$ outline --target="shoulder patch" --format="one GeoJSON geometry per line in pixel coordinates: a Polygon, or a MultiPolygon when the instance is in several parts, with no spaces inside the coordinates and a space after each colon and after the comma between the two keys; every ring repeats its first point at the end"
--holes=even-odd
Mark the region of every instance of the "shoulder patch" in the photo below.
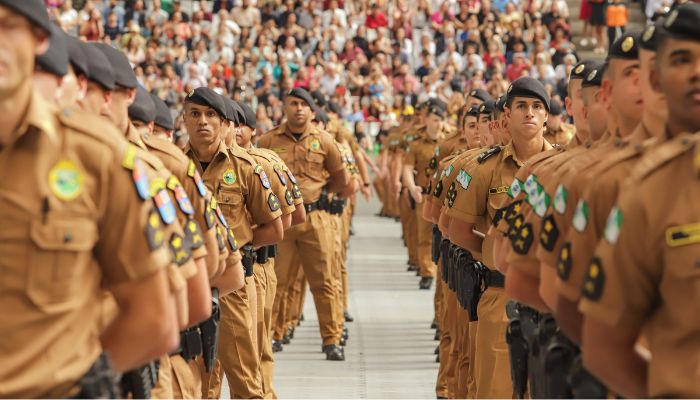
{"type": "Polygon", "coordinates": [[[575,230],[579,232],[579,233],[584,232],[588,224],[589,216],[589,208],[587,202],[582,199],[578,203],[573,217],[572,224],[575,230]]]}
{"type": "Polygon", "coordinates": [[[532,227],[530,223],[528,223],[523,225],[517,232],[514,236],[512,243],[513,250],[517,253],[523,255],[528,253],[530,249],[533,242],[533,238],[532,227]]]}
{"type": "Polygon", "coordinates": [[[582,284],[582,296],[593,301],[599,300],[603,293],[605,281],[605,276],[601,260],[596,256],[591,259],[589,267],[582,284]]]}
{"type": "Polygon", "coordinates": [[[226,241],[224,236],[222,233],[222,227],[217,225],[216,230],[216,235],[218,247],[220,252],[224,250],[225,250],[226,245],[226,241]]]}
{"type": "Polygon", "coordinates": [[[207,229],[210,229],[214,226],[215,222],[215,217],[213,209],[211,208],[209,200],[205,200],[204,215],[203,214],[207,227],[207,229]]]}
{"type": "Polygon", "coordinates": [[[438,198],[441,196],[443,189],[443,182],[444,181],[440,180],[436,183],[433,193],[433,196],[437,198],[438,198]]]}
{"type": "Polygon", "coordinates": [[[502,150],[501,146],[496,146],[482,153],[478,156],[477,161],[479,164],[483,164],[488,158],[501,152],[502,150]]]}
{"type": "Polygon", "coordinates": [[[551,252],[559,236],[559,231],[554,217],[551,213],[550,215],[543,219],[542,224],[540,238],[540,242],[543,247],[547,250],[551,252]]]}
{"type": "Polygon", "coordinates": [[[274,164],[273,168],[283,186],[286,186],[287,184],[286,174],[281,166],[277,163],[274,164]]]}
{"type": "Polygon", "coordinates": [[[275,194],[273,193],[269,193],[268,198],[268,205],[271,211],[274,212],[279,210],[280,209],[280,205],[279,200],[275,194]]]}
{"type": "Polygon", "coordinates": [[[145,231],[146,237],[148,245],[151,250],[155,250],[159,248],[163,245],[164,241],[164,234],[159,216],[155,210],[153,210],[149,213],[145,231]]]}
{"type": "Polygon", "coordinates": [[[456,187],[456,182],[452,182],[452,183],[448,189],[446,196],[447,204],[449,208],[452,208],[456,199],[457,194],[456,187]]]}
{"type": "Polygon", "coordinates": [[[207,190],[201,177],[201,176],[195,166],[194,161],[190,159],[188,166],[188,170],[187,172],[188,176],[192,178],[196,186],[199,193],[202,197],[206,196],[206,192],[207,190]]]}
{"type": "Polygon", "coordinates": [[[202,232],[199,225],[190,217],[184,227],[185,235],[185,241],[188,247],[194,250],[198,249],[204,245],[204,241],[202,232]]]}
{"type": "MultiPolygon", "coordinates": [[[[616,243],[618,238],[623,221],[623,214],[620,209],[616,206],[614,206],[609,215],[606,224],[604,231],[604,236],[607,242],[613,245],[616,243]]],[[[700,241],[700,223],[697,230],[696,228],[696,236],[700,241]]]]}
{"type": "Polygon", "coordinates": [[[134,161],[132,168],[132,178],[136,188],[138,194],[141,199],[145,201],[151,198],[150,183],[146,175],[144,162],[137,158],[134,161]]]}
{"type": "Polygon", "coordinates": [[[163,179],[158,177],[152,180],[150,186],[150,191],[152,198],[153,196],[154,203],[163,221],[167,225],[172,224],[176,219],[176,210],[171,198],[166,189],[166,185],[163,179]]]}
{"type": "Polygon", "coordinates": [[[232,229],[227,229],[227,234],[226,236],[227,242],[231,251],[238,251],[239,249],[237,241],[235,238],[234,234],[232,229]]]}
{"type": "Polygon", "coordinates": [[[557,188],[554,197],[554,202],[553,207],[555,211],[561,215],[565,214],[568,197],[568,191],[564,185],[560,184],[557,188]]]}
{"type": "Polygon", "coordinates": [[[184,188],[176,176],[173,175],[168,179],[167,186],[173,193],[180,209],[183,213],[190,216],[194,214],[194,210],[191,202],[189,198],[186,193],[184,188]]]}
{"type": "Polygon", "coordinates": [[[572,265],[571,244],[567,241],[562,247],[559,254],[557,265],[557,273],[559,278],[564,282],[568,281],[570,274],[572,265]]]}
{"type": "Polygon", "coordinates": [[[271,185],[269,181],[269,179],[263,167],[259,164],[258,164],[254,166],[254,171],[258,176],[262,185],[265,189],[270,189],[271,185]]]}
{"type": "Polygon", "coordinates": [[[228,228],[228,224],[225,218],[221,209],[218,205],[216,198],[212,198],[210,205],[211,210],[213,210],[221,223],[225,228],[228,228]]]}
{"type": "Polygon", "coordinates": [[[287,204],[287,205],[291,206],[294,205],[294,200],[292,192],[288,189],[286,189],[285,192],[285,200],[287,204]]]}
{"type": "Polygon", "coordinates": [[[191,259],[191,252],[185,245],[185,241],[183,237],[177,233],[173,233],[170,239],[169,244],[173,260],[178,266],[181,266],[191,259]]]}

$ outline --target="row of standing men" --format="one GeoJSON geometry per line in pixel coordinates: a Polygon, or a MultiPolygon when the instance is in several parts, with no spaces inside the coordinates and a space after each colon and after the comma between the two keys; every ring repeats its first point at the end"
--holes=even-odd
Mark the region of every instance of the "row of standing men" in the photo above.
{"type": "Polygon", "coordinates": [[[435,321],[439,368],[436,387],[437,398],[530,398],[699,397],[700,327],[693,311],[697,309],[700,256],[697,203],[691,200],[698,189],[700,110],[700,4],[690,3],[673,7],[666,16],[640,33],[626,33],[613,43],[605,62],[583,61],[571,69],[566,107],[576,129],[556,121],[560,107],[539,82],[526,76],[511,83],[506,94],[495,100],[481,90],[470,91],[457,119],[457,133],[444,132],[445,106],[434,98],[420,105],[415,116],[406,115],[389,135],[380,159],[390,173],[374,181],[383,202],[383,215],[400,218],[409,255],[409,268],[421,276],[420,288],[428,289],[436,277],[435,321]]]}
{"type": "Polygon", "coordinates": [[[276,398],[273,382],[274,351],[280,351],[299,321],[307,282],[318,312],[323,351],[327,360],[344,360],[348,295],[345,253],[352,215],[353,194],[369,186],[363,153],[338,118],[336,105],[298,88],[285,97],[286,122],[254,141],[256,125],[255,114],[249,105],[235,102],[205,87],[188,93],[181,118],[190,138],[184,152],[172,143],[173,119],[166,104],[140,86],[124,53],[103,43],[80,42],[51,24],[41,0],[1,0],[0,5],[0,41],[7,56],[0,86],[4,130],[0,134],[0,160],[4,167],[0,195],[2,220],[8,225],[2,232],[0,298],[4,311],[0,397],[94,397],[219,398],[224,375],[233,398],[276,398]]]}

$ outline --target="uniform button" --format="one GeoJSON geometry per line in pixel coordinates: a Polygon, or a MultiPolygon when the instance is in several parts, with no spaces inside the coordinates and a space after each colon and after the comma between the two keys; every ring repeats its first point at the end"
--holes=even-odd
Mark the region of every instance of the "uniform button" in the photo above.
{"type": "Polygon", "coordinates": [[[70,233],[66,233],[68,234],[65,234],[63,239],[64,241],[64,243],[68,243],[72,241],[72,235],[70,233]]]}

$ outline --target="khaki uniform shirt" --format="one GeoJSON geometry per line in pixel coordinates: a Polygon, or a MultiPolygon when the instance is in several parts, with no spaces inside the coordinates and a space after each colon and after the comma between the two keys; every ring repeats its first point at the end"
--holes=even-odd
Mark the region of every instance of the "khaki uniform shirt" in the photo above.
{"type": "MultiPolygon", "coordinates": [[[[447,210],[447,215],[475,225],[476,229],[486,234],[496,214],[506,200],[508,190],[514,178],[515,174],[522,164],[516,158],[512,142],[501,149],[498,153],[487,157],[487,154],[491,154],[495,151],[484,153],[479,157],[476,166],[470,171],[460,170],[456,179],[459,185],[453,207],[447,210]]],[[[482,244],[482,252],[483,262],[489,267],[493,268],[493,235],[487,235],[482,244]]],[[[551,149],[550,145],[545,141],[545,150],[551,149]]]]}
{"type": "Polygon", "coordinates": [[[286,122],[265,134],[258,142],[258,147],[271,149],[278,154],[292,172],[301,190],[305,203],[315,203],[321,196],[321,192],[328,182],[328,176],[337,173],[345,168],[341,156],[339,148],[331,135],[314,127],[310,123],[306,131],[301,134],[298,141],[288,129],[286,122]]]}
{"type": "Polygon", "coordinates": [[[698,226],[700,211],[697,200],[700,194],[700,134],[687,134],[672,139],[653,150],[635,168],[627,185],[622,187],[619,198],[604,229],[604,240],[600,241],[583,282],[580,308],[587,318],[593,318],[608,324],[612,328],[632,325],[643,327],[653,357],[649,363],[647,382],[648,396],[658,398],[700,398],[698,381],[700,361],[700,297],[700,230],[698,226]]]}
{"type": "Polygon", "coordinates": [[[438,170],[438,161],[436,157],[439,155],[439,140],[435,139],[430,139],[426,137],[422,137],[410,143],[403,157],[403,162],[404,166],[412,166],[414,170],[414,176],[415,184],[423,189],[424,193],[427,193],[428,185],[432,176],[438,170]]]}
{"type": "MultiPolygon", "coordinates": [[[[185,227],[186,242],[198,245],[199,241],[196,236],[200,234],[206,243],[210,241],[217,244],[218,252],[217,260],[226,260],[230,263],[236,263],[241,257],[236,245],[235,236],[231,229],[226,229],[216,217],[216,211],[211,208],[212,193],[207,189],[202,180],[188,175],[188,167],[194,164],[180,149],[170,142],[154,136],[142,137],[143,142],[152,154],[158,157],[169,170],[174,174],[168,179],[167,186],[176,200],[179,207],[197,226],[188,221],[185,227]],[[191,201],[191,210],[188,210],[185,195],[191,201]],[[233,239],[228,238],[229,234],[233,239]]],[[[192,252],[195,258],[200,257],[202,253],[192,252]]],[[[210,271],[216,271],[215,266],[208,266],[210,271]]]]}
{"type": "Polygon", "coordinates": [[[549,141],[551,144],[555,144],[563,146],[568,144],[576,135],[576,129],[573,125],[566,123],[562,122],[560,125],[558,130],[550,133],[549,128],[545,134],[545,139],[549,141]]]}
{"type": "Polygon", "coordinates": [[[262,225],[270,222],[281,216],[279,198],[270,190],[271,184],[263,167],[257,164],[249,154],[237,147],[227,148],[224,142],[220,141],[217,152],[204,171],[201,162],[193,150],[188,145],[185,149],[185,154],[193,160],[192,169],[188,171],[188,175],[198,177],[201,173],[201,178],[208,189],[212,191],[217,204],[212,208],[217,209],[217,218],[228,227],[232,229],[236,240],[242,246],[250,243],[253,239],[252,225],[262,225]]]}
{"type": "Polygon", "coordinates": [[[0,151],[0,219],[4,223],[0,233],[0,320],[2,331],[0,339],[0,396],[6,398],[48,397],[57,398],[75,395],[78,389],[76,385],[102,351],[99,338],[100,287],[143,279],[164,268],[171,262],[164,241],[162,225],[156,216],[154,225],[148,225],[155,213],[151,202],[138,197],[136,186],[147,196],[149,184],[143,163],[124,164],[127,144],[115,129],[101,118],[75,110],[57,111],[34,93],[20,126],[0,151]]]}
{"type": "Polygon", "coordinates": [[[574,200],[571,204],[576,204],[576,210],[581,210],[582,214],[578,218],[585,216],[588,222],[573,229],[568,229],[564,243],[559,251],[558,259],[556,264],[558,276],[557,287],[560,293],[571,301],[578,301],[580,297],[580,287],[596,246],[601,237],[608,216],[617,199],[620,185],[629,175],[633,167],[645,152],[658,143],[658,138],[649,138],[649,133],[641,123],[634,134],[630,137],[629,144],[622,149],[607,156],[605,160],[587,173],[587,180],[591,181],[583,190],[578,202],[574,200]]]}

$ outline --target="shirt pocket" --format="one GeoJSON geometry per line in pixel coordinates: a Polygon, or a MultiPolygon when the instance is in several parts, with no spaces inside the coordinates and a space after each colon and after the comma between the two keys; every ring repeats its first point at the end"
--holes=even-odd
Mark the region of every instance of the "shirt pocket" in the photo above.
{"type": "Polygon", "coordinates": [[[665,273],[660,282],[662,301],[668,305],[667,309],[680,313],[674,320],[681,324],[688,324],[687,329],[700,330],[700,319],[688,317],[700,315],[700,243],[695,243],[673,247],[669,247],[664,254],[665,273]]]}
{"type": "Polygon", "coordinates": [[[317,178],[321,178],[321,174],[323,173],[324,169],[324,164],[325,156],[323,153],[311,151],[308,151],[306,155],[306,171],[309,176],[317,178]]]}
{"type": "Polygon", "coordinates": [[[243,195],[240,191],[233,189],[223,189],[222,187],[217,197],[218,203],[225,218],[229,224],[233,224],[236,220],[241,218],[244,216],[243,211],[244,204],[243,195]]]}
{"type": "Polygon", "coordinates": [[[31,223],[30,236],[32,244],[29,256],[27,286],[27,295],[38,307],[48,312],[61,312],[76,306],[80,301],[85,292],[91,290],[87,280],[96,278],[97,266],[93,260],[92,250],[98,239],[97,224],[88,218],[60,218],[53,217],[46,221],[36,220],[31,223]]]}

